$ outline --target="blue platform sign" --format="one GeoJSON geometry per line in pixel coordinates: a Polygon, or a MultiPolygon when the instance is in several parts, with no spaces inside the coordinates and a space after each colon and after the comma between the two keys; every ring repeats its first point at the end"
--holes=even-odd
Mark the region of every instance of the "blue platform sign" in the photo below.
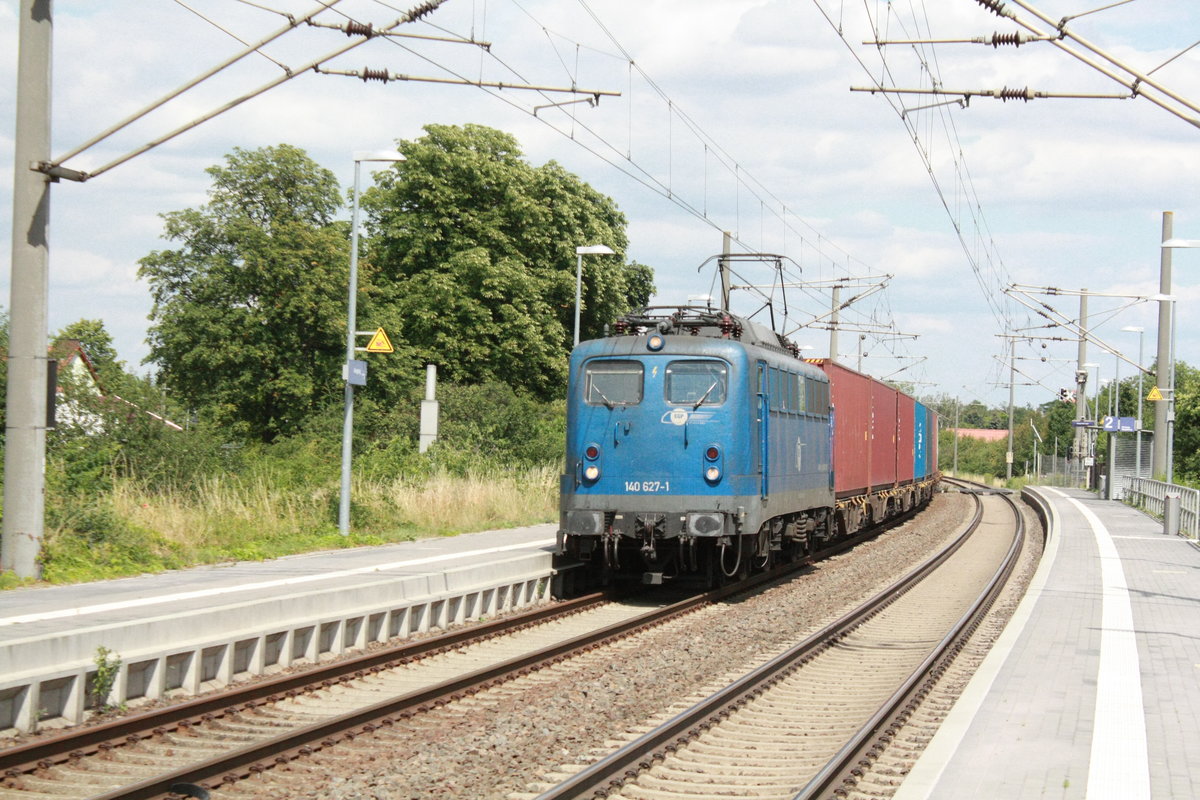
{"type": "Polygon", "coordinates": [[[1109,432],[1135,432],[1136,428],[1136,419],[1133,417],[1120,417],[1104,416],[1102,426],[1104,431],[1109,432]]]}

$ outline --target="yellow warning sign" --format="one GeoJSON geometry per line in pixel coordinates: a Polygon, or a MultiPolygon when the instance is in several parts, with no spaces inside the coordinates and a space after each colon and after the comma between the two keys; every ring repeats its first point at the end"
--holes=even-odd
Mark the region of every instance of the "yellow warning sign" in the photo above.
{"type": "Polygon", "coordinates": [[[393,353],[393,347],[383,328],[379,327],[372,337],[366,348],[367,352],[376,353],[393,353]]]}
{"type": "Polygon", "coordinates": [[[1163,401],[1164,397],[1157,386],[1153,386],[1151,390],[1147,396],[1147,401],[1163,401]]]}

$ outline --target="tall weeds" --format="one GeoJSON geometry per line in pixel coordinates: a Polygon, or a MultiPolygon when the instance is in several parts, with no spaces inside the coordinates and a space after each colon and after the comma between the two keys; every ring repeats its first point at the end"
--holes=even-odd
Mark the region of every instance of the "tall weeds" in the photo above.
{"type": "Polygon", "coordinates": [[[382,543],[551,521],[556,516],[557,468],[543,467],[512,471],[480,471],[458,476],[442,471],[420,480],[401,478],[386,480],[356,478],[352,486],[352,536],[340,537],[332,520],[339,500],[337,486],[286,487],[261,475],[250,478],[227,475],[203,477],[194,486],[166,491],[131,480],[118,480],[111,494],[113,514],[138,529],[152,531],[186,563],[211,563],[230,560],[251,560],[321,549],[382,543]]]}

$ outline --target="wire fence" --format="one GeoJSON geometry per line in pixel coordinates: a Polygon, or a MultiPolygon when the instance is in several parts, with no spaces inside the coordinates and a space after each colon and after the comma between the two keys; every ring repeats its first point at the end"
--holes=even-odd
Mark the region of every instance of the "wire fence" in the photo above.
{"type": "Polygon", "coordinates": [[[1081,487],[1086,485],[1089,475],[1088,470],[1081,459],[1072,459],[1064,457],[1042,456],[1039,460],[1038,469],[1034,478],[1037,483],[1043,485],[1066,487],[1081,487]]]}

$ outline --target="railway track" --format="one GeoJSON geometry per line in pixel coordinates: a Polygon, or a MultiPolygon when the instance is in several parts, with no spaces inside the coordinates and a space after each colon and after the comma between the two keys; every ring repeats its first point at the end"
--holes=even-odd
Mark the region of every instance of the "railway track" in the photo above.
{"type": "Polygon", "coordinates": [[[642,800],[706,796],[747,796],[782,799],[824,797],[850,790],[878,757],[983,616],[1014,566],[1024,535],[1022,516],[1009,496],[977,495],[978,515],[973,525],[939,554],[859,607],[794,647],[604,758],[537,795],[539,800],[601,796],[612,799],[642,800]]]}
{"type": "Polygon", "coordinates": [[[329,745],[358,728],[384,725],[446,698],[468,694],[551,661],[691,610],[696,602],[614,601],[598,593],[293,675],[243,687],[206,698],[51,737],[0,752],[0,800],[32,800],[39,797],[148,798],[189,791],[188,785],[226,783],[271,764],[282,763],[329,745]]]}
{"type": "Polygon", "coordinates": [[[0,751],[0,800],[31,800],[38,797],[141,798],[203,795],[220,786],[237,797],[238,781],[284,766],[301,763],[360,737],[364,741],[389,730],[420,728],[422,716],[433,709],[473,702],[473,697],[495,696],[497,686],[572,658],[606,658],[601,645],[659,626],[795,568],[791,565],[739,585],[672,603],[637,600],[615,601],[595,595],[323,667],[313,672],[247,686],[220,695],[0,751]]]}
{"type": "Polygon", "coordinates": [[[649,599],[617,600],[599,593],[321,667],[101,725],[77,729],[0,752],[0,800],[32,800],[43,797],[130,800],[201,792],[291,761],[436,706],[479,692],[502,682],[671,619],[773,577],[798,563],[716,591],[667,602],[672,593],[660,591],[649,599]]]}

